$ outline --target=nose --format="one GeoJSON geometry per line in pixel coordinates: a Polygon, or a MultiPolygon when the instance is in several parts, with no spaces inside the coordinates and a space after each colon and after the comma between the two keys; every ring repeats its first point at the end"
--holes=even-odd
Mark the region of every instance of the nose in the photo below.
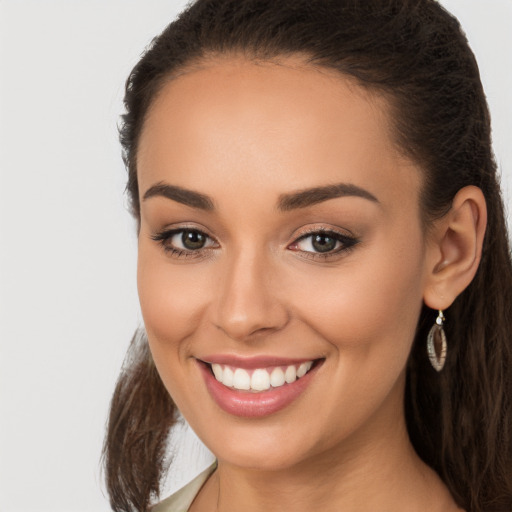
{"type": "Polygon", "coordinates": [[[219,276],[220,285],[216,303],[215,322],[217,328],[223,331],[230,338],[239,341],[245,341],[265,333],[270,333],[280,330],[287,324],[289,317],[286,306],[279,298],[283,294],[278,292],[278,279],[274,279],[278,274],[269,261],[254,254],[239,254],[225,263],[225,267],[219,276]]]}

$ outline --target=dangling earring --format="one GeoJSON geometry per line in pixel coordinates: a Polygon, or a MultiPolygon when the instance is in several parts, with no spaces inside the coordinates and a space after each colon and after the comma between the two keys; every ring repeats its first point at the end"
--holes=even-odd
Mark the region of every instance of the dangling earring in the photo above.
{"type": "Polygon", "coordinates": [[[427,339],[427,348],[429,359],[434,369],[439,373],[443,368],[446,360],[447,344],[446,336],[443,327],[445,319],[442,309],[439,313],[435,323],[429,332],[427,339]]]}

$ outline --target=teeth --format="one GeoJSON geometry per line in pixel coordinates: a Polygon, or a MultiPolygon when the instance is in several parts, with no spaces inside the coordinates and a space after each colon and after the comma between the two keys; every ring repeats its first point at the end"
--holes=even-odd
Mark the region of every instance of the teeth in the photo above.
{"type": "Polygon", "coordinates": [[[221,382],[223,382],[223,370],[220,364],[212,364],[212,370],[216,379],[221,382]]]}
{"type": "Polygon", "coordinates": [[[270,376],[270,384],[274,387],[279,387],[285,384],[285,375],[282,369],[280,368],[275,368],[272,372],[270,376]]]}
{"type": "Polygon", "coordinates": [[[223,371],[223,377],[221,382],[225,385],[232,388],[234,379],[234,374],[231,368],[227,367],[225,367],[223,371]]]}
{"type": "Polygon", "coordinates": [[[297,378],[303,377],[311,368],[312,364],[311,360],[310,362],[302,363],[299,367],[297,371],[297,378]]]}
{"type": "Polygon", "coordinates": [[[295,382],[297,378],[301,378],[312,368],[313,360],[296,365],[290,365],[285,368],[279,367],[275,367],[272,369],[256,369],[251,372],[241,368],[233,368],[228,366],[224,366],[216,363],[211,365],[212,370],[216,380],[227,386],[240,390],[259,392],[278,387],[295,382]]]}
{"type": "Polygon", "coordinates": [[[297,376],[296,368],[293,366],[289,366],[286,368],[285,375],[285,379],[288,384],[292,383],[296,380],[297,376]]]}
{"type": "Polygon", "coordinates": [[[248,372],[243,369],[237,368],[234,373],[233,382],[233,388],[241,390],[247,390],[251,389],[251,378],[248,372]]]}
{"type": "Polygon", "coordinates": [[[258,391],[268,390],[270,387],[270,377],[267,371],[263,369],[258,369],[253,372],[251,379],[251,389],[258,391]]]}

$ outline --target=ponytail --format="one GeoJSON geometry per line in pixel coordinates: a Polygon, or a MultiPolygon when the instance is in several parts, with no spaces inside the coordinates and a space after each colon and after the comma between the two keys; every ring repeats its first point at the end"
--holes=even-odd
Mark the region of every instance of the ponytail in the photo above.
{"type": "Polygon", "coordinates": [[[138,329],[133,337],[112,397],[103,452],[106,485],[112,509],[116,512],[147,512],[150,504],[158,495],[165,457],[167,437],[177,418],[177,409],[160,379],[150,353],[144,329],[138,329]]]}

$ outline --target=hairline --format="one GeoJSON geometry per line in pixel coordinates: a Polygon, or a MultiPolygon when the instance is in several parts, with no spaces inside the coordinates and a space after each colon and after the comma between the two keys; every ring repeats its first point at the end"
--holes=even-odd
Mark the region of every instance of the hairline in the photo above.
{"type": "MultiPolygon", "coordinates": [[[[154,78],[153,89],[147,96],[148,102],[134,146],[135,173],[138,178],[137,160],[140,140],[149,117],[159,98],[168,84],[184,76],[213,67],[223,61],[229,62],[238,59],[258,65],[277,65],[292,69],[309,68],[335,80],[344,79],[350,89],[368,101],[377,100],[391,140],[394,148],[398,155],[421,169],[422,176],[419,193],[419,204],[420,224],[424,235],[428,235],[435,220],[445,215],[446,210],[437,215],[427,211],[425,199],[427,184],[426,176],[428,172],[425,164],[403,143],[399,128],[400,110],[398,102],[399,95],[392,92],[389,87],[381,86],[375,82],[365,81],[355,75],[315,58],[312,53],[293,51],[294,52],[257,50],[240,46],[224,50],[204,50],[173,69],[154,78]],[[288,61],[296,61],[296,65],[291,65],[288,61]]],[[[140,223],[140,198],[137,218],[140,223]]]]}

